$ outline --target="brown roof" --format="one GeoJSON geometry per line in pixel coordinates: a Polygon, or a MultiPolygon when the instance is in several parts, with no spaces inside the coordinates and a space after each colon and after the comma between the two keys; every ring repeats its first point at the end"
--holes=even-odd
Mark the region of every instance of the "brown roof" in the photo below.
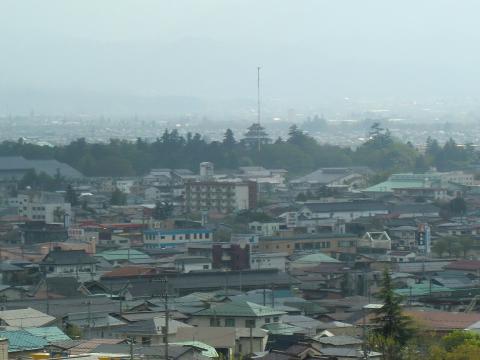
{"type": "Polygon", "coordinates": [[[445,266],[445,269],[460,270],[480,270],[480,261],[474,260],[459,260],[451,263],[445,266]]]}
{"type": "Polygon", "coordinates": [[[87,340],[83,341],[76,346],[73,347],[69,349],[70,354],[72,355],[76,355],[88,353],[97,347],[102,344],[119,344],[125,341],[124,339],[109,339],[103,338],[105,339],[95,339],[87,340]]]}
{"type": "Polygon", "coordinates": [[[128,277],[132,277],[150,275],[154,275],[155,273],[155,269],[151,267],[139,266],[126,266],[128,267],[123,267],[117,268],[109,272],[105,273],[102,277],[103,278],[128,277]]]}

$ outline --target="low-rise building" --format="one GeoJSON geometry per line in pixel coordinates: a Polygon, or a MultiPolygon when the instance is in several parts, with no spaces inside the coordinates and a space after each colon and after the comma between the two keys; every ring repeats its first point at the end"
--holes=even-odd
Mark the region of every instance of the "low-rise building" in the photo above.
{"type": "Polygon", "coordinates": [[[280,223],[278,222],[263,222],[255,221],[249,223],[248,226],[251,231],[257,234],[264,236],[272,236],[276,234],[280,229],[280,223]]]}
{"type": "Polygon", "coordinates": [[[153,249],[156,248],[168,248],[189,243],[210,242],[212,241],[212,232],[210,229],[202,228],[193,228],[189,229],[148,229],[143,231],[143,241],[145,248],[153,249]]]}
{"type": "Polygon", "coordinates": [[[250,269],[273,269],[271,268],[277,269],[281,271],[285,271],[286,267],[286,257],[289,255],[286,253],[277,252],[279,253],[250,253],[250,269]]]}
{"type": "Polygon", "coordinates": [[[208,258],[204,257],[196,256],[179,256],[174,259],[174,264],[177,271],[187,273],[193,271],[197,271],[208,270],[212,269],[212,260],[208,258]]]}
{"type": "Polygon", "coordinates": [[[289,234],[271,237],[260,237],[258,244],[253,246],[254,251],[271,253],[269,252],[278,252],[292,254],[296,251],[302,251],[306,250],[310,251],[315,250],[321,251],[329,254],[340,253],[355,253],[358,239],[355,235],[349,234],[342,234],[319,233],[315,234],[289,234]]]}
{"type": "Polygon", "coordinates": [[[93,257],[89,255],[83,250],[62,250],[59,248],[55,248],[48,253],[40,263],[40,270],[48,276],[73,276],[78,278],[83,277],[81,278],[91,279],[96,273],[96,268],[97,260],[93,257]]]}
{"type": "Polygon", "coordinates": [[[286,314],[285,312],[269,307],[245,301],[234,301],[232,302],[224,303],[198,312],[193,314],[189,322],[194,326],[203,327],[233,327],[260,328],[266,324],[280,322],[280,316],[286,314]]]}

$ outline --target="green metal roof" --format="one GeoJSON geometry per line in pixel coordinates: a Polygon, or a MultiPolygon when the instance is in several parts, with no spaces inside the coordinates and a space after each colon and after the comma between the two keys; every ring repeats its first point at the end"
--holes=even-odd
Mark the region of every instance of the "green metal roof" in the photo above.
{"type": "Polygon", "coordinates": [[[9,344],[8,351],[9,353],[14,352],[27,351],[36,350],[40,350],[48,345],[48,341],[38,336],[33,335],[28,332],[24,330],[15,330],[13,331],[0,331],[0,337],[8,339],[9,344]]]}
{"type": "Polygon", "coordinates": [[[392,192],[396,188],[421,188],[425,187],[425,181],[403,181],[387,180],[387,181],[374,185],[368,188],[364,189],[365,192],[392,192]]]}
{"type": "Polygon", "coordinates": [[[268,323],[270,324],[265,324],[262,328],[268,331],[270,333],[268,334],[277,335],[292,335],[296,333],[305,333],[305,329],[304,329],[300,327],[284,323],[268,323]]]}
{"type": "Polygon", "coordinates": [[[39,327],[25,328],[24,330],[31,334],[32,335],[40,337],[48,341],[49,342],[60,341],[71,340],[64,332],[57,327],[55,326],[52,326],[48,327],[39,327]]]}
{"type": "Polygon", "coordinates": [[[180,342],[170,343],[173,345],[180,345],[189,346],[201,349],[202,350],[201,354],[204,356],[211,358],[218,358],[219,356],[214,347],[211,346],[205,343],[198,341],[183,341],[185,342],[180,342]]]}
{"type": "Polygon", "coordinates": [[[294,263],[326,263],[324,262],[331,263],[336,263],[340,262],[338,260],[327,255],[323,253],[319,252],[320,253],[317,253],[306,255],[294,261],[294,263]]]}
{"type": "Polygon", "coordinates": [[[432,294],[444,292],[451,292],[454,290],[447,287],[442,286],[434,284],[424,283],[418,283],[420,284],[415,284],[408,288],[395,289],[395,293],[396,293],[405,297],[412,296],[426,296],[432,294]]]}
{"type": "Polygon", "coordinates": [[[235,317],[263,317],[267,316],[282,315],[286,313],[284,311],[280,311],[270,307],[266,306],[259,305],[251,302],[243,301],[234,301],[215,306],[211,308],[200,311],[193,316],[212,316],[235,317]]]}
{"type": "Polygon", "coordinates": [[[149,255],[135,249],[118,249],[116,250],[109,250],[101,252],[95,255],[97,257],[102,257],[108,261],[136,259],[142,259],[146,260],[151,259],[149,255]]]}

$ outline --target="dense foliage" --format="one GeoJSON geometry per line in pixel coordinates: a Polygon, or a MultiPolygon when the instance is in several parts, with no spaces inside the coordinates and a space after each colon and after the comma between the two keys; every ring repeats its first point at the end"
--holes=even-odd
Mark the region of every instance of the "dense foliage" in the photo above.
{"type": "Polygon", "coordinates": [[[321,167],[332,167],[358,165],[369,166],[383,177],[393,172],[410,171],[424,171],[433,165],[440,170],[458,169],[478,160],[471,146],[460,147],[451,139],[442,148],[436,140],[428,139],[425,155],[420,153],[410,144],[402,142],[392,137],[388,130],[381,129],[378,124],[374,124],[370,133],[369,140],[354,150],[334,145],[321,144],[294,125],[290,129],[288,138],[284,140],[280,138],[271,144],[263,145],[260,150],[246,147],[241,141],[237,141],[229,128],[225,133],[223,141],[208,142],[199,134],[187,134],[183,137],[177,130],[167,131],[153,142],[147,142],[142,139],[132,142],[114,139],[107,143],[88,143],[83,137],[64,146],[51,147],[35,145],[23,142],[6,141],[0,144],[0,156],[21,155],[28,159],[56,159],[72,166],[88,176],[124,176],[143,175],[153,168],[184,168],[196,170],[201,161],[212,161],[218,169],[234,169],[240,166],[260,165],[269,168],[283,168],[295,175],[306,173],[321,167]]]}

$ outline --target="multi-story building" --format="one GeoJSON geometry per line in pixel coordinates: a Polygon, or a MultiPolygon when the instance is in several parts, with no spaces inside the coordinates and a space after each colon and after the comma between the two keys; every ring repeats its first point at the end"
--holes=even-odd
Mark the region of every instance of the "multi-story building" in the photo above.
{"type": "Polygon", "coordinates": [[[221,213],[230,213],[235,211],[251,209],[256,207],[257,195],[257,186],[255,182],[241,182],[225,181],[206,180],[202,181],[197,181],[187,182],[185,188],[185,208],[186,212],[191,212],[214,211],[221,213]]]}
{"type": "Polygon", "coordinates": [[[64,201],[63,195],[57,193],[39,192],[29,192],[27,193],[18,194],[16,198],[12,198],[9,202],[18,209],[18,214],[25,217],[29,220],[38,221],[42,221],[48,224],[57,223],[64,223],[68,228],[72,214],[70,203],[64,201]]]}
{"type": "Polygon", "coordinates": [[[287,234],[279,236],[265,237],[261,237],[258,244],[253,246],[253,251],[268,253],[272,252],[292,254],[296,251],[319,251],[330,254],[343,253],[355,253],[358,239],[355,235],[346,234],[318,233],[316,234],[287,234]]]}
{"type": "Polygon", "coordinates": [[[143,232],[143,240],[145,248],[153,249],[158,248],[171,248],[190,243],[208,242],[212,242],[212,231],[204,228],[194,228],[192,229],[148,229],[143,232]]]}

